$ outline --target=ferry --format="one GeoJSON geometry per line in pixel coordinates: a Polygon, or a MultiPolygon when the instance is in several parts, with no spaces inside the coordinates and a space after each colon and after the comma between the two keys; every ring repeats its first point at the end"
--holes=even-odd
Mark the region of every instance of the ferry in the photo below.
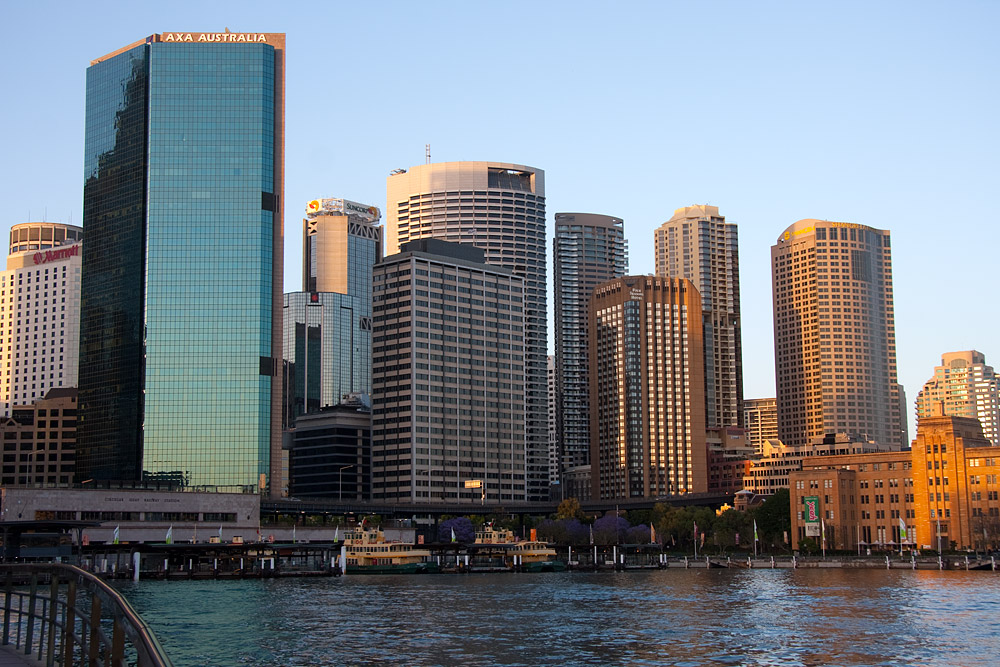
{"type": "Polygon", "coordinates": [[[439,571],[439,565],[431,559],[430,550],[416,548],[413,543],[386,541],[383,531],[379,529],[358,529],[349,531],[345,535],[347,574],[357,573],[374,574],[404,574],[435,573],[439,571]]]}
{"type": "Polygon", "coordinates": [[[556,558],[557,552],[546,543],[535,540],[527,540],[508,545],[507,550],[507,556],[513,568],[525,572],[560,572],[566,570],[566,563],[556,558]]]}
{"type": "Polygon", "coordinates": [[[510,529],[495,529],[491,524],[487,524],[480,530],[476,532],[476,545],[483,546],[495,546],[503,551],[505,569],[517,570],[528,572],[561,571],[567,570],[565,562],[556,558],[557,552],[546,543],[538,540],[535,529],[531,529],[531,540],[519,541],[510,529]]]}

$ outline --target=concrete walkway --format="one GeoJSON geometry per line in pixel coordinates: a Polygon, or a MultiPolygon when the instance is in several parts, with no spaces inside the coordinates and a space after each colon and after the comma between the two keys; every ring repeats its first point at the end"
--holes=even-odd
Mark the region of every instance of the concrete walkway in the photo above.
{"type": "Polygon", "coordinates": [[[6,646],[0,646],[0,667],[22,667],[26,666],[35,667],[45,664],[34,659],[34,656],[26,656],[21,652],[16,650],[13,646],[8,645],[6,646]]]}

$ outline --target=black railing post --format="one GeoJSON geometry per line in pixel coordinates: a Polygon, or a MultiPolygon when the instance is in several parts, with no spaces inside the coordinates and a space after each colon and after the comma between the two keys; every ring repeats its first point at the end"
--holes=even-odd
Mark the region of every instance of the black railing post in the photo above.
{"type": "Polygon", "coordinates": [[[13,573],[9,569],[6,574],[5,583],[5,600],[4,611],[3,632],[2,645],[10,645],[10,634],[9,636],[10,627],[11,607],[13,596],[13,573]]]}
{"type": "Polygon", "coordinates": [[[100,631],[101,601],[99,596],[93,595],[91,599],[91,611],[89,625],[88,629],[89,633],[88,645],[89,651],[89,667],[99,667],[100,631]]]}
{"type": "Polygon", "coordinates": [[[112,642],[110,660],[111,667],[124,667],[124,650],[125,638],[123,624],[119,614],[115,612],[113,624],[112,642]]]}
{"type": "Polygon", "coordinates": [[[76,611],[76,598],[77,586],[76,577],[69,577],[66,600],[66,607],[64,613],[63,638],[63,667],[73,667],[74,662],[73,658],[74,650],[74,635],[77,618],[76,611]]]}
{"type": "Polygon", "coordinates": [[[58,598],[60,579],[60,575],[55,571],[51,576],[48,627],[48,634],[46,663],[47,667],[53,667],[54,661],[56,642],[56,634],[58,615],[58,598]]]}
{"type": "Polygon", "coordinates": [[[27,619],[27,626],[25,638],[24,655],[30,655],[33,641],[34,622],[36,613],[37,587],[38,581],[38,576],[37,572],[32,572],[30,582],[30,588],[29,607],[27,619]]]}

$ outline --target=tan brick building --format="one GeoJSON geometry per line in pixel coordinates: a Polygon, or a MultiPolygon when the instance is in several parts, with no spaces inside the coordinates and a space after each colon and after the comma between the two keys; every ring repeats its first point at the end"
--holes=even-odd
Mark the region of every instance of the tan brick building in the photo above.
{"type": "Polygon", "coordinates": [[[0,436],[3,442],[3,461],[0,486],[47,486],[68,485],[73,481],[77,425],[77,392],[75,388],[53,388],[41,399],[30,405],[14,406],[11,417],[4,418],[0,424],[0,436]]]}
{"type": "Polygon", "coordinates": [[[825,528],[828,548],[848,549],[865,548],[899,549],[901,527],[905,526],[904,546],[926,549],[994,549],[1000,544],[1000,509],[998,480],[1000,452],[985,439],[977,420],[963,417],[937,416],[921,418],[912,450],[828,457],[803,461],[803,470],[790,473],[792,544],[795,549],[802,538],[809,536],[820,539],[815,527],[825,528]],[[809,497],[815,500],[816,521],[808,521],[809,497]]]}

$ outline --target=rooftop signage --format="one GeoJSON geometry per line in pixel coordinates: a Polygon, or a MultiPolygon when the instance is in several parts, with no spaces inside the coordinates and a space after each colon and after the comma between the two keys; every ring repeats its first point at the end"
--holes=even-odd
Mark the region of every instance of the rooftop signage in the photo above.
{"type": "Polygon", "coordinates": [[[315,199],[308,202],[306,209],[306,215],[310,218],[323,213],[337,213],[358,216],[370,221],[378,221],[381,217],[381,211],[376,207],[362,204],[343,199],[325,198],[327,199],[315,199]]]}
{"type": "Polygon", "coordinates": [[[217,33],[182,33],[169,32],[161,34],[161,40],[164,42],[191,42],[214,43],[267,43],[267,35],[263,33],[233,33],[229,32],[217,33]]]}
{"type": "Polygon", "coordinates": [[[33,255],[34,264],[37,265],[60,260],[67,259],[71,257],[79,255],[80,245],[79,244],[71,246],[59,248],[42,252],[38,252],[33,255]]]}

